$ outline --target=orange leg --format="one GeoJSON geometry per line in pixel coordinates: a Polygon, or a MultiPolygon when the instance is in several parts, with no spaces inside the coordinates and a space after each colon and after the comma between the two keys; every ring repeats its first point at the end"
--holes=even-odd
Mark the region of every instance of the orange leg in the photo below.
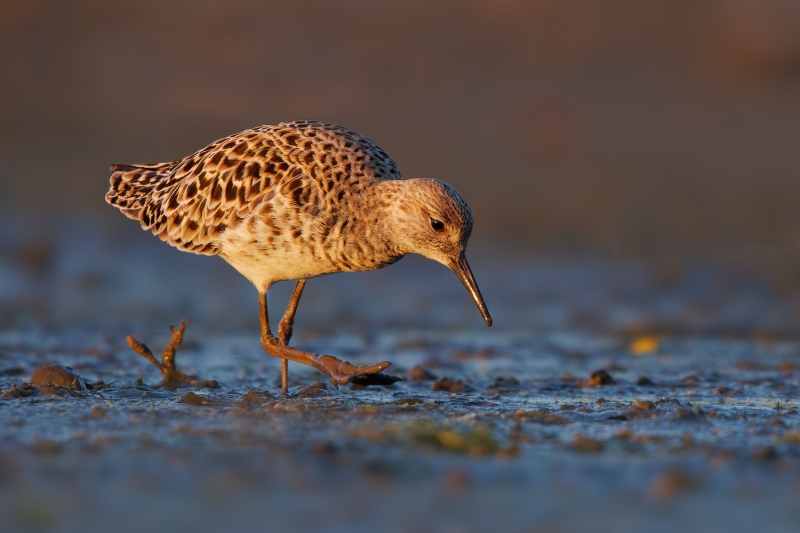
{"type": "Polygon", "coordinates": [[[292,334],[292,327],[297,305],[305,284],[305,280],[299,280],[295,288],[286,311],[279,325],[279,334],[278,339],[273,335],[269,325],[266,292],[259,292],[259,296],[261,327],[261,340],[264,350],[276,357],[282,358],[282,387],[285,393],[288,388],[288,360],[290,360],[311,366],[328,375],[335,387],[341,384],[348,384],[354,377],[378,373],[390,366],[391,362],[384,362],[373,365],[355,366],[329,355],[319,355],[294,349],[287,344],[292,334]]]}

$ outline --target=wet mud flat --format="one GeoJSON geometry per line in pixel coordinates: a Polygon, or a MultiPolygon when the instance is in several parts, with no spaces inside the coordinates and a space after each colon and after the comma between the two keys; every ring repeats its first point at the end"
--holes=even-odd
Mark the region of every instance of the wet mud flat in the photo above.
{"type": "MultiPolygon", "coordinates": [[[[800,342],[606,335],[571,332],[543,334],[440,331],[388,328],[370,335],[310,335],[297,339],[299,348],[339,355],[358,365],[385,359],[395,362],[386,372],[404,379],[391,385],[331,387],[316,370],[290,364],[290,396],[279,391],[279,362],[261,352],[256,336],[193,335],[191,326],[175,361],[186,372],[217,382],[218,387],[159,387],[159,371],[129,348],[122,335],[73,330],[0,334],[0,512],[4,526],[17,531],[102,531],[189,530],[374,531],[667,531],[691,525],[693,531],[795,531],[800,519],[800,342]],[[35,389],[24,385],[44,362],[68,365],[88,384],[35,389]]],[[[155,350],[167,345],[169,334],[155,333],[145,341],[155,350]]]]}

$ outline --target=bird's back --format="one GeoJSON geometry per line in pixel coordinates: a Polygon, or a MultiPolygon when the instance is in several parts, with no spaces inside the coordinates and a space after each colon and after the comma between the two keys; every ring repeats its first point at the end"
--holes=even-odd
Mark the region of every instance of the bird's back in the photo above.
{"type": "Polygon", "coordinates": [[[259,224],[261,233],[268,229],[265,242],[253,243],[274,249],[285,244],[287,238],[319,239],[335,233],[337,225],[348,224],[342,208],[377,181],[401,179],[398,168],[390,156],[372,141],[346,128],[322,122],[302,121],[250,129],[219,140],[182,160],[154,165],[112,165],[111,187],[106,196],[108,202],[170,244],[186,251],[209,255],[221,253],[225,235],[242,232],[242,224],[259,224]]]}

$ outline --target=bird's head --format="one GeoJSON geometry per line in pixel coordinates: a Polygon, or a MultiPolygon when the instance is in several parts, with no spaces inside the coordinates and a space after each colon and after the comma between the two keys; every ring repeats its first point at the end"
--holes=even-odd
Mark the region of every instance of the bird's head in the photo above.
{"type": "Polygon", "coordinates": [[[432,179],[411,179],[393,182],[402,187],[402,191],[393,207],[393,231],[401,246],[407,253],[416,253],[438,262],[448,267],[459,277],[478,307],[487,325],[491,325],[492,320],[466,258],[465,252],[472,229],[474,219],[469,206],[457,190],[447,183],[432,179]]]}

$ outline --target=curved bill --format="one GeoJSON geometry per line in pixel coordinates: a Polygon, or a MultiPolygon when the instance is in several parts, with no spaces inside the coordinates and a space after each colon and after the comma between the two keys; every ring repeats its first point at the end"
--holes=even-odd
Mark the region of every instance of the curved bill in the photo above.
{"type": "Polygon", "coordinates": [[[462,252],[457,260],[448,266],[459,278],[462,282],[479,309],[487,326],[492,326],[492,320],[477,284],[474,278],[465,254],[462,252]]]}

